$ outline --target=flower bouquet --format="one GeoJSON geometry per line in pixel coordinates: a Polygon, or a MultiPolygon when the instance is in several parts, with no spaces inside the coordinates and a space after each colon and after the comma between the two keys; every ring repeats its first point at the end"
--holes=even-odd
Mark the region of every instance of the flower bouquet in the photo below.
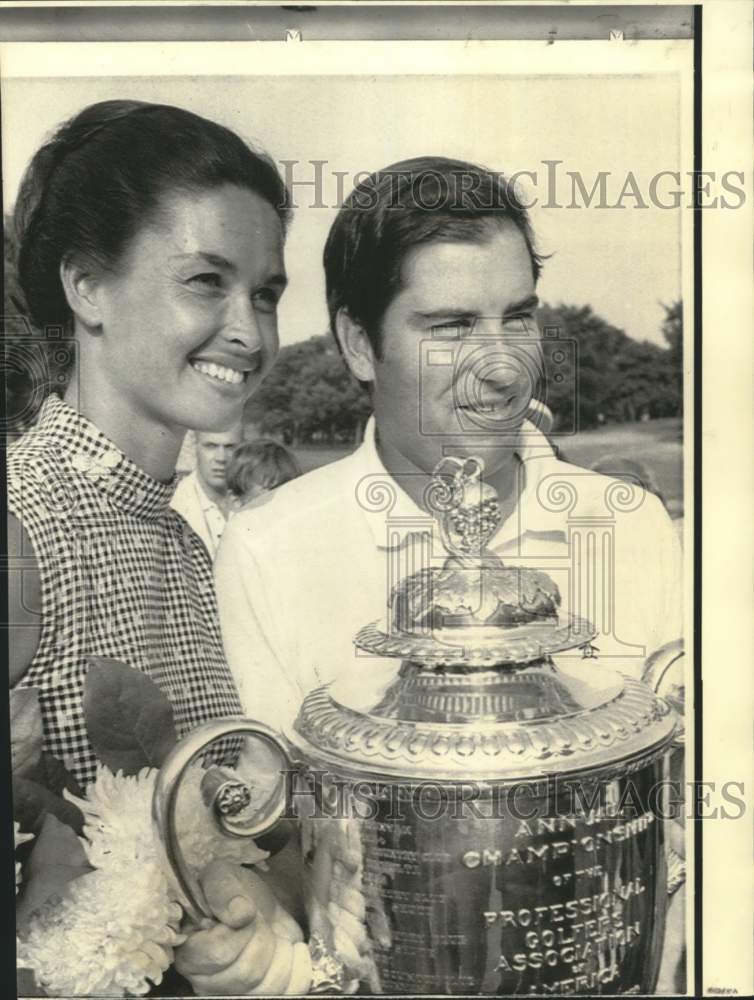
{"type": "MultiPolygon", "coordinates": [[[[20,688],[11,693],[11,727],[16,864],[18,995],[82,995],[115,996],[144,995],[161,983],[173,960],[173,949],[184,941],[182,896],[152,822],[151,808],[158,769],[178,740],[168,699],[147,676],[115,660],[92,658],[82,702],[89,738],[99,759],[96,780],[83,791],[61,761],[42,750],[42,720],[36,688],[20,688]]],[[[205,803],[204,787],[209,771],[197,763],[189,774],[177,808],[177,827],[186,861],[198,873],[210,859],[263,866],[267,855],[252,840],[227,838],[217,828],[205,803]]],[[[179,993],[193,993],[188,983],[180,980],[179,993]]]]}

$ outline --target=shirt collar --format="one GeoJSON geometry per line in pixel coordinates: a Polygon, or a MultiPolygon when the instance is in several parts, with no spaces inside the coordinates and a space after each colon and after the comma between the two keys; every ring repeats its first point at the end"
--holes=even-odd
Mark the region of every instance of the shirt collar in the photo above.
{"type": "MultiPolygon", "coordinates": [[[[357,497],[376,546],[384,549],[398,547],[413,533],[432,530],[428,515],[398,484],[385,468],[377,450],[375,418],[372,414],[367,423],[362,444],[354,456],[358,467],[357,497]]],[[[542,487],[545,477],[561,472],[564,464],[558,460],[546,436],[529,421],[524,421],[516,450],[525,479],[518,505],[490,543],[493,550],[512,541],[528,532],[566,532],[564,513],[547,506],[542,487]]]]}
{"type": "Polygon", "coordinates": [[[30,433],[36,434],[40,440],[50,442],[57,451],[72,477],[86,477],[98,491],[106,495],[112,505],[125,513],[148,520],[158,519],[168,508],[176,486],[175,476],[167,483],[158,482],[131,460],[91,422],[58,396],[53,394],[47,397],[42,406],[35,426],[30,433]]]}
{"type": "Polygon", "coordinates": [[[197,470],[194,474],[194,480],[198,501],[203,512],[208,512],[215,509],[222,517],[222,512],[218,504],[205,492],[197,470]]]}

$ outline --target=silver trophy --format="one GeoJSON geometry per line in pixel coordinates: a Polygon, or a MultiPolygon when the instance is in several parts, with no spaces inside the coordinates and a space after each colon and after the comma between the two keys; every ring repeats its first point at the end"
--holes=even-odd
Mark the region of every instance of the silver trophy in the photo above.
{"type": "MultiPolygon", "coordinates": [[[[290,732],[280,734],[250,720],[220,720],[199,728],[179,745],[164,766],[155,796],[155,816],[179,880],[197,915],[205,912],[199,886],[182,859],[172,816],[182,773],[219,736],[250,735],[275,748],[284,762],[278,782],[262,807],[252,806],[244,785],[218,783],[210,807],[228,836],[259,836],[272,828],[298,802],[309,884],[309,928],[316,990],[354,989],[397,994],[647,994],[656,987],[669,891],[683,881],[683,865],[666,846],[659,790],[681,736],[680,714],[648,684],[625,677],[598,663],[591,623],[562,611],[556,583],[540,570],[507,567],[486,546],[501,521],[497,495],[484,481],[482,460],[452,458],[439,464],[424,500],[437,517],[448,556],[442,567],[424,569],[397,584],[390,597],[387,625],[367,624],[354,639],[361,650],[397,661],[391,676],[377,670],[373,686],[338,681],[309,693],[290,732]],[[552,656],[570,651],[556,666],[552,656]]],[[[646,676],[656,682],[683,653],[676,645],[651,659],[646,676]]],[[[682,710],[682,689],[675,683],[673,703],[682,710]]]]}

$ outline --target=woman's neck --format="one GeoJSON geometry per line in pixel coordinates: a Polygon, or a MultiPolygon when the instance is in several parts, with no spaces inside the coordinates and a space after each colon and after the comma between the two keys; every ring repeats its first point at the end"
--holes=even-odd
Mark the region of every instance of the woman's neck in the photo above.
{"type": "Polygon", "coordinates": [[[186,428],[170,428],[149,420],[146,415],[134,413],[122,397],[113,398],[113,394],[101,391],[99,387],[81,383],[74,374],[65,394],[65,401],[93,424],[105,435],[133,462],[158,482],[168,482],[174,475],[179,452],[186,432],[186,428]]]}

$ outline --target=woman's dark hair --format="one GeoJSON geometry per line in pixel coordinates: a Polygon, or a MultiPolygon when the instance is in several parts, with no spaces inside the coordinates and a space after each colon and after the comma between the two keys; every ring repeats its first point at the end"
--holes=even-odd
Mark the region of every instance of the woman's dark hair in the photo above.
{"type": "Polygon", "coordinates": [[[523,235],[530,255],[535,280],[539,275],[543,258],[537,251],[528,214],[517,197],[513,185],[501,174],[467,162],[440,157],[426,156],[397,163],[373,174],[356,186],[341,208],[330,231],[324,251],[328,311],[333,335],[338,311],[345,306],[353,320],[362,324],[378,359],[381,351],[380,326],[385,312],[401,286],[403,260],[417,246],[436,241],[480,242],[488,238],[495,226],[509,219],[523,235]]]}
{"type": "Polygon", "coordinates": [[[38,327],[65,326],[71,317],[59,275],[60,261],[73,256],[106,270],[114,268],[137,232],[156,217],[165,196],[178,192],[199,192],[229,183],[250,190],[272,204],[285,230],[289,215],[287,190],[271,158],[253,150],[231,130],[188,111],[167,105],[120,100],[93,104],[63,124],[35,154],[24,175],[15,207],[14,225],[18,246],[18,276],[31,319],[38,327]]]}
{"type": "Polygon", "coordinates": [[[280,443],[270,440],[257,440],[239,445],[232,454],[226,475],[226,479],[229,490],[238,497],[243,497],[254,483],[266,490],[270,490],[301,475],[301,470],[294,456],[280,443]]]}

